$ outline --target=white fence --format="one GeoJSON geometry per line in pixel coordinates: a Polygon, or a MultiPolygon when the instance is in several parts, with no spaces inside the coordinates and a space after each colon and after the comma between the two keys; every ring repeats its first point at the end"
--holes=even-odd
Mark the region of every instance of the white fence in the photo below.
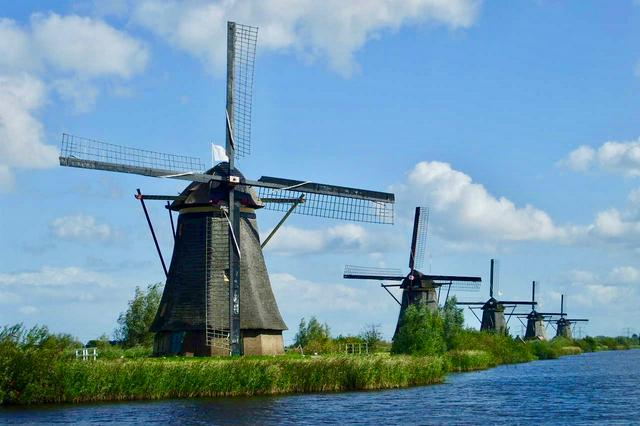
{"type": "Polygon", "coordinates": [[[76,349],[75,351],[75,355],[76,359],[80,359],[84,361],[91,360],[96,360],[98,355],[98,351],[96,347],[92,347],[94,348],[88,348],[76,349]]]}

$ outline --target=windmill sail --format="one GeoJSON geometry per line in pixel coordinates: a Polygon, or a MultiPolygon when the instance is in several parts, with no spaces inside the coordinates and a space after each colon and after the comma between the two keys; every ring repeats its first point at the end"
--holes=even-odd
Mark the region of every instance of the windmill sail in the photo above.
{"type": "Polygon", "coordinates": [[[59,159],[60,165],[65,166],[134,174],[152,177],[162,177],[191,180],[203,173],[204,165],[200,159],[193,157],[170,154],[116,145],[68,134],[63,134],[59,159]]]}
{"type": "Polygon", "coordinates": [[[426,248],[429,216],[429,209],[426,207],[416,207],[412,240],[411,252],[409,266],[412,269],[422,269],[424,262],[426,248]]]}
{"type": "Polygon", "coordinates": [[[394,224],[394,206],[395,198],[393,194],[347,187],[263,176],[256,182],[247,182],[247,184],[259,187],[259,195],[261,199],[270,200],[265,205],[265,209],[286,212],[292,203],[299,198],[301,194],[305,194],[304,201],[292,212],[296,214],[361,222],[384,224],[394,224]],[[280,200],[290,202],[276,202],[280,200]]]}
{"type": "Polygon", "coordinates": [[[231,40],[227,41],[233,46],[229,50],[228,55],[232,57],[233,68],[233,77],[228,79],[227,90],[231,90],[233,105],[229,121],[232,126],[235,159],[250,155],[251,149],[251,129],[252,97],[257,39],[258,28],[236,23],[229,23],[230,28],[231,40]]]}
{"type": "MultiPolygon", "coordinates": [[[[260,197],[265,199],[265,208],[269,210],[285,212],[298,200],[301,194],[305,194],[305,202],[299,205],[292,213],[298,214],[345,220],[383,224],[394,224],[394,194],[375,191],[287,179],[268,177],[263,177],[256,181],[242,178],[242,182],[249,186],[259,187],[260,197]]],[[[172,178],[204,183],[212,181],[226,181],[229,177],[224,174],[205,174],[204,165],[199,158],[150,151],[112,144],[68,134],[63,134],[59,160],[62,166],[136,174],[151,177],[172,178]]],[[[176,199],[171,196],[144,196],[148,199],[176,199]]]]}
{"type": "Polygon", "coordinates": [[[362,279],[384,281],[402,281],[405,277],[399,269],[391,268],[365,267],[353,265],[346,265],[344,271],[343,278],[348,279],[362,279]]]}

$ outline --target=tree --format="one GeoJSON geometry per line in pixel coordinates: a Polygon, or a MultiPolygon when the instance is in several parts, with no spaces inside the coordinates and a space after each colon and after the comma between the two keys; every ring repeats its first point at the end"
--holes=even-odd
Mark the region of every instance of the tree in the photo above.
{"type": "Polygon", "coordinates": [[[459,343],[458,341],[462,333],[464,325],[464,318],[463,309],[457,307],[457,300],[455,295],[447,300],[441,310],[441,314],[444,322],[444,336],[448,351],[449,350],[454,349],[459,343]]]}
{"type": "Polygon", "coordinates": [[[402,319],[402,323],[394,340],[392,345],[391,352],[395,354],[407,354],[423,356],[441,354],[446,351],[446,344],[444,332],[444,322],[442,317],[437,311],[433,312],[425,305],[411,305],[406,309],[402,319]]]}
{"type": "Polygon", "coordinates": [[[146,291],[137,286],[133,299],[129,301],[127,311],[120,314],[117,321],[119,325],[115,333],[116,339],[122,341],[123,345],[129,347],[140,345],[150,346],[153,341],[153,333],[149,331],[150,326],[154,319],[159,305],[162,293],[162,283],[148,285],[146,291]]]}
{"type": "Polygon", "coordinates": [[[307,324],[304,318],[302,318],[299,324],[299,330],[295,337],[294,347],[300,346],[305,349],[312,352],[326,352],[330,350],[331,342],[330,330],[327,324],[322,324],[317,320],[315,316],[312,316],[307,324]]]}
{"type": "Polygon", "coordinates": [[[373,352],[375,348],[382,339],[382,334],[379,329],[381,325],[377,324],[367,324],[362,332],[361,331],[360,338],[366,342],[369,349],[369,351],[373,352]]]}

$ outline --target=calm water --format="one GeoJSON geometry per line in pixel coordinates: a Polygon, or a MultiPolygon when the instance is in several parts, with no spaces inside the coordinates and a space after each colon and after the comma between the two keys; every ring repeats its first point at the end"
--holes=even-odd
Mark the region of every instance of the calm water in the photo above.
{"type": "Polygon", "coordinates": [[[125,424],[129,423],[162,424],[297,424],[339,423],[360,424],[592,424],[640,424],[640,350],[596,353],[512,366],[504,366],[481,372],[450,375],[446,384],[398,390],[270,397],[233,398],[77,405],[0,409],[0,423],[43,424],[68,423],[125,424]]]}

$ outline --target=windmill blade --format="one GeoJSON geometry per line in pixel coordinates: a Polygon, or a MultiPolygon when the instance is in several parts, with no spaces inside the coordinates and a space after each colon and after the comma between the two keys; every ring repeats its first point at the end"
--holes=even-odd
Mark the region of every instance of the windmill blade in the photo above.
{"type": "Polygon", "coordinates": [[[161,177],[208,182],[212,176],[203,175],[204,165],[199,158],[155,152],[111,144],[68,134],[63,134],[59,159],[61,166],[73,167],[135,174],[152,177],[161,177]]]}
{"type": "Polygon", "coordinates": [[[457,281],[453,281],[451,285],[451,289],[454,290],[459,291],[472,292],[479,291],[480,287],[480,282],[457,281]]]}
{"type": "Polygon", "coordinates": [[[500,264],[499,260],[495,259],[491,259],[490,276],[490,297],[494,297],[494,292],[499,295],[500,293],[500,264]]]}
{"type": "Polygon", "coordinates": [[[388,224],[393,224],[394,218],[394,207],[395,198],[394,194],[346,187],[294,180],[263,176],[257,181],[244,181],[248,185],[258,187],[260,199],[270,201],[265,203],[265,209],[284,212],[288,210],[290,206],[288,202],[272,202],[276,200],[291,200],[298,199],[301,194],[305,194],[305,202],[297,207],[292,213],[297,214],[361,222],[388,224]]]}
{"type": "Polygon", "coordinates": [[[588,319],[566,319],[567,321],[572,322],[587,322],[590,320],[588,319]]]}
{"type": "MultiPolygon", "coordinates": [[[[227,74],[227,129],[231,137],[232,149],[234,158],[241,158],[250,154],[251,142],[251,126],[252,98],[256,48],[258,28],[232,22],[228,22],[228,46],[227,59],[228,63],[227,74]]],[[[227,147],[227,155],[229,155],[229,147],[227,147]]]]}
{"type": "Polygon", "coordinates": [[[409,261],[409,268],[412,270],[416,269],[420,270],[423,266],[425,254],[428,228],[429,210],[427,207],[416,207],[414,218],[414,225],[412,235],[411,251],[409,261]]]}
{"type": "Polygon", "coordinates": [[[401,281],[405,278],[399,269],[388,268],[366,267],[351,265],[346,265],[344,271],[343,278],[348,279],[359,279],[385,281],[401,281]]]}

